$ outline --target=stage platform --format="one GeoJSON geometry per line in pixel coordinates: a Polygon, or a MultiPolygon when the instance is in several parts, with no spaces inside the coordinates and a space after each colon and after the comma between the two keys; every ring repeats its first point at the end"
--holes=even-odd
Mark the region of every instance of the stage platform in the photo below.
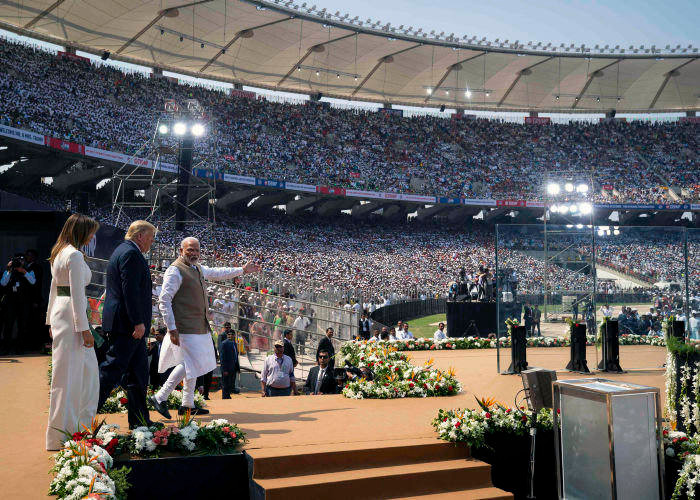
{"type": "MultiPolygon", "coordinates": [[[[511,407],[515,393],[522,388],[520,377],[496,374],[496,350],[471,350],[415,352],[409,354],[417,365],[432,357],[436,366],[442,368],[453,367],[465,390],[454,397],[389,400],[352,400],[339,396],[310,396],[283,398],[263,398],[254,393],[244,393],[227,400],[220,400],[220,392],[212,393],[213,399],[208,403],[211,414],[201,419],[226,418],[240,425],[246,432],[250,441],[245,448],[257,465],[258,479],[268,490],[268,498],[274,498],[276,492],[287,500],[304,495],[309,482],[321,479],[328,481],[330,492],[351,488],[359,472],[347,469],[349,459],[361,465],[365,481],[362,486],[372,488],[365,498],[385,496],[381,485],[387,485],[404,497],[426,495],[421,485],[431,481],[447,481],[458,476],[467,477],[465,485],[454,483],[455,488],[479,486],[471,498],[505,498],[498,491],[488,488],[481,463],[468,458],[468,450],[438,441],[429,423],[439,408],[476,407],[474,395],[492,397],[511,407]],[[419,464],[409,452],[413,447],[433,461],[419,464]],[[418,478],[411,487],[406,479],[411,477],[418,478]],[[371,468],[375,476],[368,477],[366,471],[371,468]],[[408,484],[413,492],[402,490],[408,484]],[[318,460],[325,464],[319,469],[318,460]]],[[[48,406],[47,356],[21,356],[0,359],[0,439],[3,451],[0,455],[0,475],[4,498],[44,498],[48,489],[51,454],[43,449],[48,406]]],[[[663,399],[665,348],[644,346],[621,346],[621,364],[650,367],[621,374],[594,374],[598,376],[660,387],[663,399]]],[[[532,366],[564,367],[569,357],[569,348],[530,348],[527,357],[532,366]]],[[[126,427],[126,415],[105,415],[108,421],[126,427]]],[[[558,378],[579,378],[580,374],[560,372],[558,378]]],[[[502,351],[502,369],[508,366],[507,352],[502,351]]],[[[593,367],[594,351],[589,348],[589,366],[593,367]]],[[[452,496],[444,492],[438,492],[440,498],[452,496]]],[[[162,418],[153,411],[153,419],[162,418]]]]}

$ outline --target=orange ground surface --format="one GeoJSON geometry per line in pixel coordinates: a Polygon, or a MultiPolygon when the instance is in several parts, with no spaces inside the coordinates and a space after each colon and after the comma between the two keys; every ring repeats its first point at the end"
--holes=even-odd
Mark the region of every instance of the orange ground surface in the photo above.
{"type": "MultiPolygon", "coordinates": [[[[415,439],[423,441],[436,439],[429,424],[439,408],[475,407],[474,395],[494,397],[505,404],[511,405],[515,394],[522,386],[520,377],[496,374],[496,351],[491,349],[409,353],[417,365],[431,357],[439,368],[453,367],[465,390],[455,397],[392,400],[352,400],[339,396],[310,396],[286,398],[262,398],[257,394],[241,394],[228,401],[220,400],[220,391],[212,394],[210,418],[226,418],[240,425],[249,437],[248,449],[259,449],[306,445],[311,448],[330,443],[346,443],[350,447],[361,443],[415,439]]],[[[0,358],[0,482],[3,486],[2,498],[32,499],[45,497],[50,479],[47,471],[51,465],[50,454],[43,449],[48,406],[48,388],[46,374],[49,358],[45,356],[22,356],[14,358],[0,358]]],[[[621,365],[630,372],[618,375],[598,374],[598,376],[658,387],[664,390],[664,371],[660,368],[665,358],[665,348],[642,346],[621,346],[621,365]]],[[[565,367],[569,354],[569,348],[528,348],[529,365],[558,369],[565,367]]],[[[126,415],[108,415],[106,420],[126,427],[126,415]]],[[[501,369],[507,368],[509,361],[508,351],[501,351],[501,369]]],[[[595,351],[589,347],[588,357],[590,369],[594,367],[595,351]]],[[[578,374],[559,372],[559,378],[579,378],[578,374]]],[[[154,412],[152,418],[162,418],[154,412]]]]}

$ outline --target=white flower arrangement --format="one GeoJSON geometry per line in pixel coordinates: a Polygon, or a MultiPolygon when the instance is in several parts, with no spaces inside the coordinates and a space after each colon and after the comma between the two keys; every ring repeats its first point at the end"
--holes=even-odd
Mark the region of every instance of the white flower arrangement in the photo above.
{"type": "Polygon", "coordinates": [[[80,500],[89,495],[99,495],[99,498],[108,499],[117,499],[117,492],[115,482],[109,475],[113,462],[108,452],[98,445],[91,445],[82,441],[78,442],[71,440],[65,443],[64,449],[54,455],[54,465],[52,470],[55,474],[49,488],[49,494],[54,495],[61,499],[72,500],[80,500]]]}
{"type": "MultiPolygon", "coordinates": [[[[126,413],[128,409],[128,398],[125,390],[118,388],[108,397],[101,410],[102,414],[126,413]]],[[[182,405],[182,390],[173,390],[168,398],[167,404],[169,409],[176,410],[182,405]]],[[[195,408],[204,408],[206,404],[204,397],[199,392],[195,392],[194,397],[195,408]]],[[[148,397],[147,400],[147,406],[150,411],[156,411],[148,397]]],[[[149,396],[154,394],[153,389],[149,387],[148,392],[149,396]]]]}
{"type": "MultiPolygon", "coordinates": [[[[456,350],[497,348],[496,338],[470,337],[450,337],[436,341],[430,338],[421,338],[405,340],[379,341],[369,342],[380,346],[391,346],[400,351],[437,350],[456,350]]],[[[552,337],[547,336],[531,337],[526,338],[527,347],[569,347],[571,338],[567,335],[552,337]]],[[[664,347],[666,343],[663,337],[628,334],[619,335],[619,345],[646,345],[664,347]]],[[[511,346],[510,336],[503,336],[498,339],[499,347],[506,348],[511,346]]],[[[596,339],[595,335],[587,335],[587,345],[594,345],[596,339]]]]}
{"type": "Polygon", "coordinates": [[[445,372],[432,368],[432,361],[421,367],[415,366],[409,362],[407,356],[388,343],[362,342],[345,343],[341,349],[342,356],[353,365],[360,368],[366,367],[373,372],[374,377],[371,381],[364,378],[357,378],[347,383],[343,391],[344,395],[349,398],[360,399],[368,398],[385,399],[412,397],[444,396],[456,394],[461,390],[461,384],[456,378],[452,369],[445,372]]]}

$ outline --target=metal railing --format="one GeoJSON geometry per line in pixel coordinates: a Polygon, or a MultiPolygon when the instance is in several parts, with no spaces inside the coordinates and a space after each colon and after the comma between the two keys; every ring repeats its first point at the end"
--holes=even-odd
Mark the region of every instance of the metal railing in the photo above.
{"type": "MultiPolygon", "coordinates": [[[[359,319],[355,310],[321,304],[291,295],[286,296],[270,293],[253,278],[246,277],[246,283],[255,283],[255,287],[223,282],[206,282],[209,298],[209,320],[218,345],[218,336],[224,328],[224,323],[229,322],[237,338],[243,339],[248,366],[242,360],[242,368],[260,373],[263,360],[273,349],[274,341],[281,339],[286,330],[292,330],[292,341],[299,363],[296,369],[297,378],[303,380],[311,367],[316,365],[315,353],[319,342],[326,334],[326,328],[334,329],[333,345],[337,353],[343,343],[357,337],[359,328],[359,319]]],[[[92,279],[86,290],[92,311],[91,320],[93,324],[101,324],[101,304],[105,288],[107,261],[93,258],[85,258],[92,271],[92,279]]],[[[151,269],[155,289],[152,298],[152,327],[156,329],[164,325],[158,306],[157,292],[162,282],[163,270],[151,269]]]]}

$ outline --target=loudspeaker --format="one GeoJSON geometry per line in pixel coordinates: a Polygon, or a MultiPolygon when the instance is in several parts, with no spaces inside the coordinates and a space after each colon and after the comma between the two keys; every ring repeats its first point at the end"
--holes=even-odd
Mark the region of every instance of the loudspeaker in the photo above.
{"type": "Polygon", "coordinates": [[[619,360],[619,324],[617,320],[607,320],[604,328],[602,342],[602,358],[598,366],[599,369],[605,372],[623,372],[619,360]]]}
{"type": "Polygon", "coordinates": [[[685,338],[685,321],[673,321],[671,328],[670,335],[679,339],[683,341],[685,338]]]}
{"type": "Polygon", "coordinates": [[[110,56],[110,52],[105,50],[101,56],[101,60],[106,61],[110,56]]]}
{"type": "Polygon", "coordinates": [[[440,108],[440,112],[444,112],[445,110],[445,105],[441,105],[440,108]]]}
{"type": "Polygon", "coordinates": [[[506,373],[509,374],[520,374],[522,371],[527,369],[528,365],[526,358],[526,328],[523,326],[512,327],[511,336],[511,355],[512,361],[506,373]]]}
{"type": "Polygon", "coordinates": [[[586,325],[577,323],[573,325],[573,329],[571,333],[570,360],[565,369],[583,373],[591,373],[587,366],[586,353],[586,325]]]}
{"type": "Polygon", "coordinates": [[[526,392],[527,396],[528,407],[535,412],[545,408],[552,408],[553,401],[552,394],[552,383],[558,379],[555,371],[541,368],[534,368],[522,371],[521,375],[523,386],[526,392]]]}

